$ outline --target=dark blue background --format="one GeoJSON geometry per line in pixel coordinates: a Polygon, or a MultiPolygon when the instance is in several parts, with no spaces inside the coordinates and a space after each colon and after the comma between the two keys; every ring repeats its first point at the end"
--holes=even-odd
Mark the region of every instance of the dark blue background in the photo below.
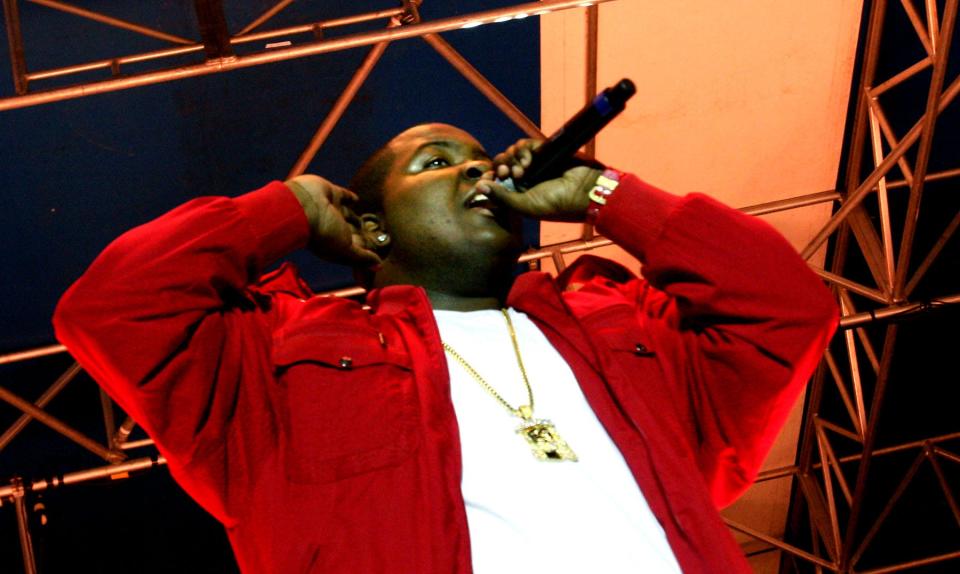
{"type": "MultiPolygon", "coordinates": [[[[362,48],[0,113],[0,150],[4,204],[0,212],[0,247],[4,268],[0,299],[6,303],[0,321],[0,353],[54,342],[49,320],[58,297],[113,237],[187,200],[202,195],[236,195],[286,175],[369,49],[362,48]]],[[[345,184],[364,157],[400,130],[423,121],[451,122],[472,132],[494,154],[523,134],[424,41],[410,39],[392,43],[308,170],[345,184]]],[[[539,36],[536,18],[447,33],[445,37],[536,123],[539,118],[539,36]]],[[[164,47],[162,42],[21,2],[29,70],[38,70],[164,47]]],[[[155,6],[101,1],[83,5],[181,36],[198,37],[190,2],[159,3],[155,6]]],[[[400,3],[366,1],[292,4],[272,27],[394,7],[400,3]]],[[[308,280],[317,290],[351,284],[349,270],[325,266],[306,254],[294,256],[308,280]]],[[[509,1],[435,1],[426,2],[421,13],[425,20],[508,5],[509,1]]],[[[273,3],[251,2],[227,5],[231,27],[237,30],[273,3]]],[[[386,25],[381,22],[328,31],[329,37],[386,25]]],[[[53,88],[59,81],[37,82],[31,89],[53,88]]],[[[88,81],[106,78],[105,71],[82,75],[88,81]]],[[[13,95],[12,81],[2,86],[2,96],[13,95]]],[[[536,238],[536,227],[531,225],[527,236],[536,238]]],[[[8,61],[0,61],[0,69],[9,69],[8,61]]]]}

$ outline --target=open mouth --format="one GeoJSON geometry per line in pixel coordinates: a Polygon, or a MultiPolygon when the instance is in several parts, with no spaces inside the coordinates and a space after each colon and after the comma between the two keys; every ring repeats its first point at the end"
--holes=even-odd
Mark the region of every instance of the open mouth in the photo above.
{"type": "Polygon", "coordinates": [[[466,208],[490,217],[494,217],[501,207],[496,203],[486,194],[475,190],[468,197],[464,203],[466,208]]]}

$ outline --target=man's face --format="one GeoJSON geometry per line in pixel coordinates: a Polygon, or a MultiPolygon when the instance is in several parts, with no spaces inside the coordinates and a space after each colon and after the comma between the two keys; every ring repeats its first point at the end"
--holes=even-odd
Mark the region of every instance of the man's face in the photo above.
{"type": "Polygon", "coordinates": [[[490,158],[481,145],[466,132],[446,124],[427,124],[412,128],[393,139],[389,146],[395,158],[383,185],[383,207],[385,228],[392,238],[391,257],[400,257],[408,261],[429,258],[438,263],[457,261],[463,253],[490,257],[516,253],[520,249],[519,218],[476,192],[476,185],[482,175],[491,169],[490,158]]]}

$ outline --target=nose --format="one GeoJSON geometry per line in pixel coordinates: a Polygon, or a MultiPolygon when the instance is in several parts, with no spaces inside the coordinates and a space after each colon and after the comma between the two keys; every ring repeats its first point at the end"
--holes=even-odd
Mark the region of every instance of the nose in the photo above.
{"type": "Polygon", "coordinates": [[[492,167],[489,162],[478,160],[469,162],[464,165],[463,173],[464,177],[470,180],[479,180],[483,174],[493,168],[492,167]]]}

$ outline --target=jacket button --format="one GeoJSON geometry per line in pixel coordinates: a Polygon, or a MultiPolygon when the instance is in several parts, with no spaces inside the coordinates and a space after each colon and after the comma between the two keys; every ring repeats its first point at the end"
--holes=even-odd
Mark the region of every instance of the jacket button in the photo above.
{"type": "Polygon", "coordinates": [[[635,347],[635,352],[634,350],[635,355],[640,356],[649,356],[655,354],[645,346],[645,345],[641,343],[637,343],[635,347]]]}
{"type": "Polygon", "coordinates": [[[339,361],[339,367],[342,369],[350,369],[352,366],[352,358],[348,356],[342,356],[339,361]]]}

